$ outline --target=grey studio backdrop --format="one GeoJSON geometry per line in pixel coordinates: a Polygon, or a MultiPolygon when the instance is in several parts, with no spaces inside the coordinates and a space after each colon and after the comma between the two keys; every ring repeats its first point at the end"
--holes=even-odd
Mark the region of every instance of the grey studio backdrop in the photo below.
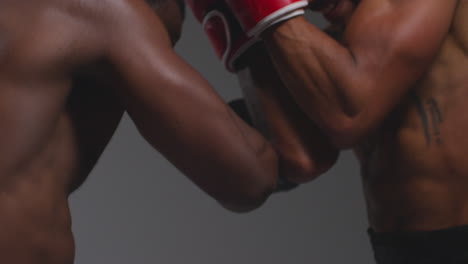
{"type": "MultiPolygon", "coordinates": [[[[130,119],[125,117],[109,146],[87,181],[70,199],[76,245],[76,264],[150,264],[154,263],[167,264],[318,264],[373,263],[370,247],[366,232],[368,226],[357,162],[350,151],[343,153],[335,167],[316,181],[301,187],[293,192],[272,196],[263,207],[249,214],[239,215],[226,211],[196,187],[141,138],[130,119]]],[[[236,77],[224,71],[197,23],[188,11],[183,36],[176,48],[178,53],[202,73],[226,101],[241,96],[236,77]]],[[[324,26],[324,21],[309,13],[308,18],[315,23],[324,26]]]]}

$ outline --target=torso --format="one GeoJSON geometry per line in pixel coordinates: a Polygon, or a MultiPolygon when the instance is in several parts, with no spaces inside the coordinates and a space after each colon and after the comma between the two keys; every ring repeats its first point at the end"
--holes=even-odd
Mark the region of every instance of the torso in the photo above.
{"type": "Polygon", "coordinates": [[[371,226],[378,231],[415,230],[432,230],[468,224],[468,141],[465,136],[468,129],[468,115],[466,115],[468,92],[468,25],[465,20],[468,15],[468,1],[460,0],[453,21],[450,32],[447,36],[435,61],[419,83],[387,119],[376,133],[355,149],[361,163],[363,181],[371,226]]]}
{"type": "Polygon", "coordinates": [[[95,44],[90,28],[78,14],[69,13],[74,8],[67,6],[79,1],[56,1],[9,0],[0,2],[0,127],[0,207],[0,234],[0,261],[5,263],[28,264],[42,263],[53,264],[64,264],[73,263],[73,242],[67,196],[82,183],[94,165],[113,133],[123,113],[112,84],[107,76],[91,74],[93,67],[103,67],[99,62],[100,51],[95,44]]]}

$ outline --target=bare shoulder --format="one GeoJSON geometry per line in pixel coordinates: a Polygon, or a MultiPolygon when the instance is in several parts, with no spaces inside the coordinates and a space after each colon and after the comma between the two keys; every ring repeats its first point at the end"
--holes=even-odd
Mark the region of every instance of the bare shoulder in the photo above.
{"type": "Polygon", "coordinates": [[[98,1],[90,0],[74,0],[71,6],[72,10],[76,10],[81,18],[87,21],[87,25],[91,27],[90,32],[94,33],[95,40],[99,41],[99,47],[102,47],[103,56],[110,57],[130,55],[133,57],[138,56],[133,52],[138,51],[158,50],[166,52],[172,51],[172,43],[167,29],[154,9],[144,0],[102,0],[98,1]]]}
{"type": "Polygon", "coordinates": [[[68,1],[50,0],[37,1],[33,0],[22,0],[12,1],[8,0],[0,2],[0,27],[3,47],[1,56],[6,54],[10,60],[21,66],[28,66],[28,72],[32,66],[37,66],[37,70],[62,69],[66,66],[76,66],[96,59],[104,51],[107,26],[105,22],[110,21],[112,10],[117,10],[115,6],[120,0],[112,1],[102,0],[98,1],[82,0],[72,0],[68,1]]]}
{"type": "MultiPolygon", "coordinates": [[[[23,61],[29,65],[37,65],[44,70],[44,64],[51,65],[60,65],[61,69],[64,63],[71,65],[82,64],[102,56],[110,46],[122,36],[132,37],[131,32],[135,32],[149,29],[148,25],[158,19],[144,0],[71,0],[67,1],[59,0],[45,0],[41,1],[29,0],[8,0],[0,2],[0,27],[2,44],[11,44],[7,52],[8,56],[17,55],[13,58],[17,62],[23,61]]],[[[167,34],[163,30],[159,27],[160,34],[167,34]]],[[[159,31],[157,26],[151,30],[159,31]]]]}

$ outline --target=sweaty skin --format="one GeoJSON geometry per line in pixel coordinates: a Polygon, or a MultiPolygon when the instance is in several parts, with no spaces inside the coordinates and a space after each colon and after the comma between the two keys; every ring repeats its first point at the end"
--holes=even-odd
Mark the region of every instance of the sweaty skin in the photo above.
{"type": "Polygon", "coordinates": [[[355,10],[352,1],[342,0],[329,18],[337,25],[343,28],[342,36],[336,41],[302,18],[292,19],[271,30],[264,36],[270,53],[281,77],[298,104],[321,128],[329,136],[336,147],[347,148],[353,147],[360,161],[364,188],[371,228],[378,231],[433,230],[468,224],[468,142],[465,138],[468,131],[467,99],[468,95],[468,23],[468,0],[414,0],[410,1],[390,0],[362,0],[355,10]]]}
{"type": "Polygon", "coordinates": [[[8,0],[0,2],[0,180],[0,262],[19,264],[72,264],[74,256],[74,244],[67,198],[70,193],[80,186],[99,158],[126,110],[146,140],[201,188],[230,210],[245,211],[258,207],[275,188],[278,171],[276,152],[262,136],[239,119],[199,74],[174,53],[171,42],[175,42],[180,34],[183,14],[172,0],[156,11],[162,13],[161,20],[144,0],[8,0]]]}

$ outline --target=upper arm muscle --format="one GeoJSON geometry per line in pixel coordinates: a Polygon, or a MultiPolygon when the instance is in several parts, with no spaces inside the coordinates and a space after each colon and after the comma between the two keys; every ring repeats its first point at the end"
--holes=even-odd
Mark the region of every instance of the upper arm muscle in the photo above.
{"type": "Polygon", "coordinates": [[[362,0],[345,32],[344,42],[348,47],[355,61],[356,67],[360,69],[357,73],[363,79],[368,79],[371,87],[387,87],[387,92],[379,89],[379,93],[385,96],[395,94],[395,90],[404,90],[418,80],[434,59],[449,29],[455,8],[456,0],[362,0]]]}
{"type": "Polygon", "coordinates": [[[218,199],[227,200],[245,190],[249,191],[259,186],[259,182],[270,182],[275,176],[275,158],[270,147],[261,136],[236,119],[228,107],[205,79],[194,70],[174,52],[166,31],[160,20],[143,0],[122,0],[128,2],[128,11],[123,11],[124,18],[120,17],[111,30],[109,41],[109,59],[120,79],[124,84],[121,89],[122,99],[129,114],[146,140],[178,168],[207,192],[218,199]]]}
{"type": "Polygon", "coordinates": [[[349,88],[344,90],[344,98],[353,98],[349,107],[358,110],[354,112],[353,125],[356,134],[364,135],[375,128],[388,114],[408,91],[419,81],[430,66],[437,55],[450,27],[457,0],[362,0],[344,33],[343,43],[353,59],[352,69],[347,70],[347,77],[337,75],[335,81],[338,86],[349,88]]]}

